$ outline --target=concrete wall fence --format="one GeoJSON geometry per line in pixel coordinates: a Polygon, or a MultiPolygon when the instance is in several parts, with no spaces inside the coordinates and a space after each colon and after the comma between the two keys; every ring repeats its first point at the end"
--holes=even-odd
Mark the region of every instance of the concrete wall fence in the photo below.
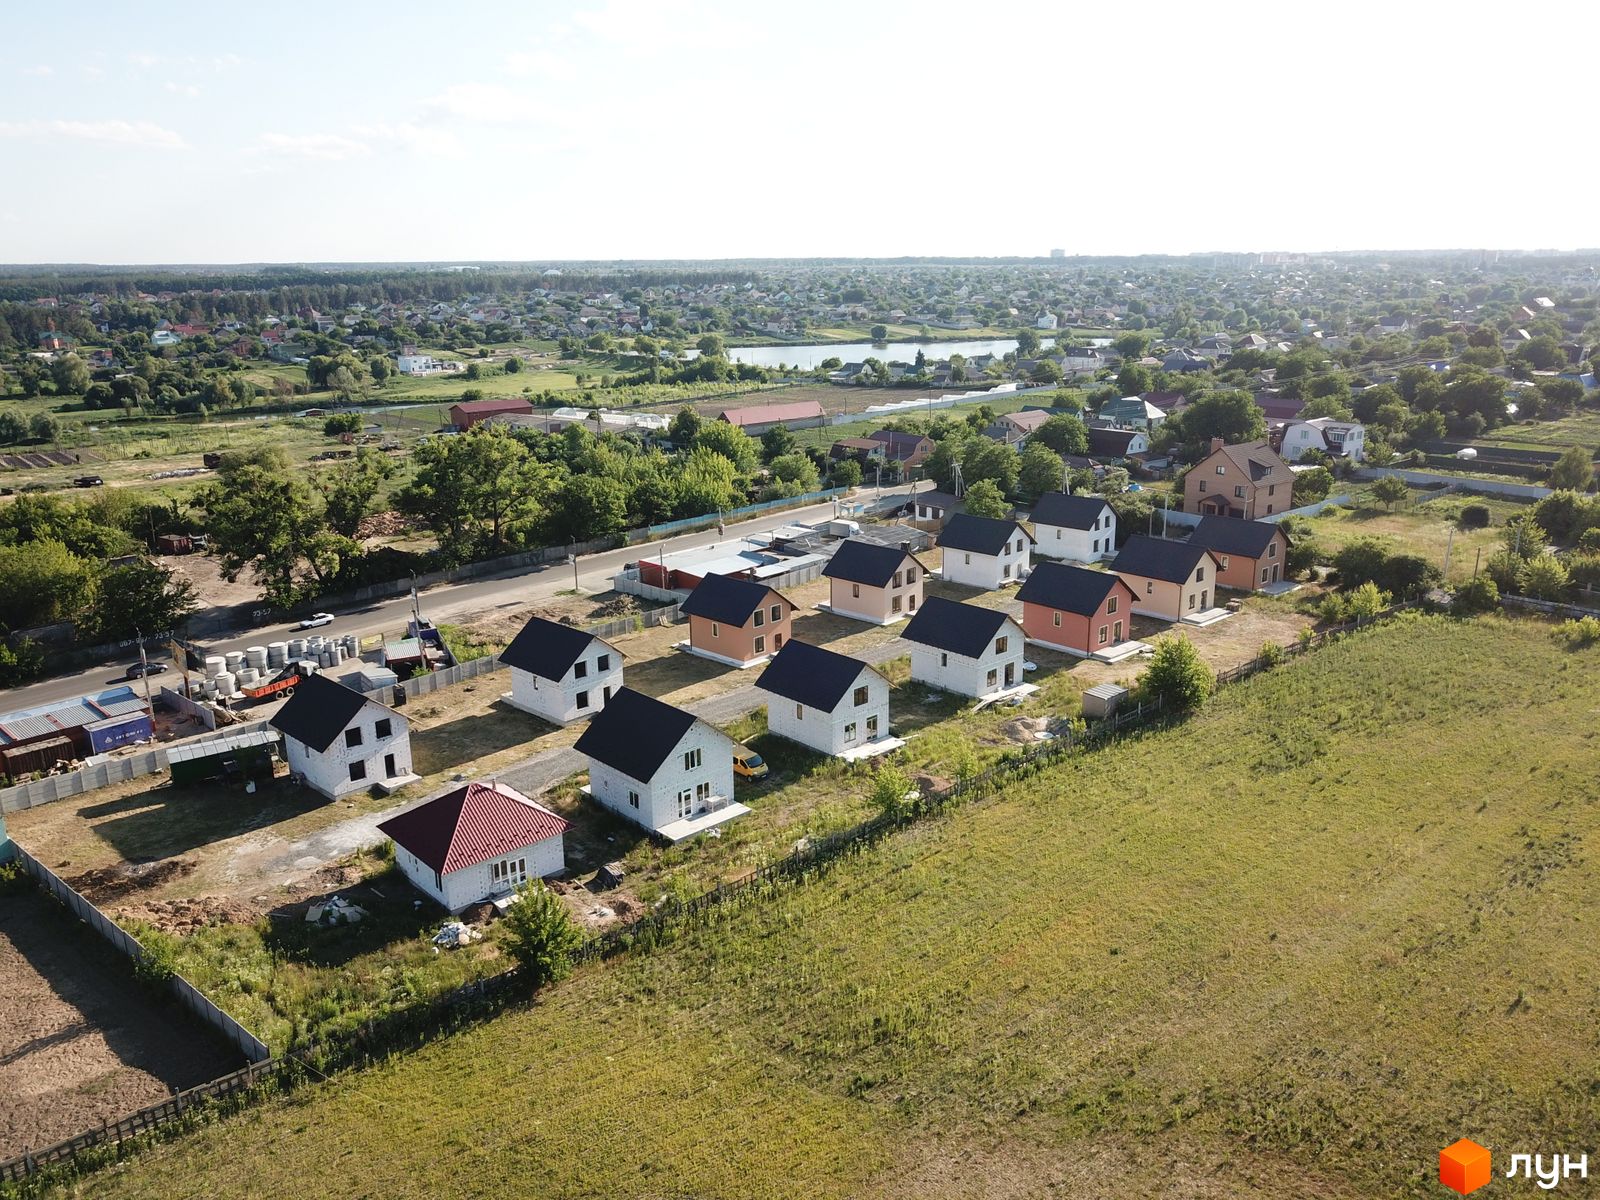
{"type": "Polygon", "coordinates": [[[1514,483],[1507,481],[1483,479],[1455,474],[1391,468],[1367,468],[1353,473],[1353,478],[1368,481],[1388,476],[1394,476],[1413,486],[1435,485],[1439,484],[1450,485],[1458,492],[1493,495],[1536,500],[1552,495],[1552,489],[1542,486],[1514,483]]]}

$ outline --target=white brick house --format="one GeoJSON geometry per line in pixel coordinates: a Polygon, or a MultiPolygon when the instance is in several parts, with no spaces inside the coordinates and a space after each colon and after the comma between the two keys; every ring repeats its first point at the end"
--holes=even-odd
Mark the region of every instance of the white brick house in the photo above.
{"type": "Polygon", "coordinates": [[[952,517],[939,535],[939,544],[943,552],[941,578],[946,581],[990,591],[1020,581],[1029,568],[1031,537],[1017,522],[960,513],[952,517]]]}
{"type": "Polygon", "coordinates": [[[575,748],[589,759],[589,792],[592,798],[619,815],[673,842],[694,836],[750,811],[747,806],[734,802],[733,739],[688,712],[625,687],[618,691],[578,739],[575,748]]]}
{"type": "Polygon", "coordinates": [[[512,706],[556,724],[565,724],[590,717],[600,710],[623,685],[623,656],[612,644],[579,629],[536,616],[531,618],[499,658],[511,668],[512,690],[503,696],[512,706]]]}
{"type": "Polygon", "coordinates": [[[1057,492],[1041,495],[1032,514],[1035,530],[1035,552],[1041,557],[1076,562],[1095,562],[1115,555],[1116,534],[1116,518],[1114,510],[1102,497],[1089,495],[1075,496],[1057,492]]]}
{"type": "Polygon", "coordinates": [[[940,689],[978,699],[1023,685],[1024,634],[1017,622],[998,610],[931,597],[901,635],[911,644],[911,679],[940,689]]]}
{"type": "Polygon", "coordinates": [[[886,739],[897,746],[903,743],[891,738],[889,727],[889,682],[878,670],[849,656],[791,639],[767,667],[755,686],[768,694],[768,731],[830,756],[862,757],[877,750],[886,739]]]}
{"type": "Polygon", "coordinates": [[[388,791],[413,781],[408,721],[397,712],[320,674],[307,677],[269,723],[284,734],[285,757],[291,771],[304,779],[306,785],[332,799],[376,784],[388,791]]]}
{"type": "Polygon", "coordinates": [[[390,818],[377,827],[395,842],[395,862],[415,886],[454,913],[483,900],[507,895],[527,881],[560,874],[565,870],[564,838],[569,822],[504,784],[471,783],[390,818]]]}

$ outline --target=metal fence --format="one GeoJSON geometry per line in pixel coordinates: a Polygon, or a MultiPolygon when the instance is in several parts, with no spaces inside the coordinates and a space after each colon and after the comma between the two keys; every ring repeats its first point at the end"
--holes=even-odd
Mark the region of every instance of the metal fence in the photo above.
{"type": "Polygon", "coordinates": [[[412,677],[404,685],[408,698],[424,696],[440,689],[455,686],[469,679],[499,671],[504,668],[497,655],[489,655],[467,661],[451,667],[412,677]]]}
{"type": "MultiPolygon", "coordinates": [[[[146,952],[141,944],[51,870],[36,859],[23,847],[15,845],[17,855],[25,872],[59,900],[71,912],[133,962],[137,963],[145,957],[146,952]]],[[[249,1061],[256,1064],[271,1057],[267,1046],[231,1017],[224,1013],[180,975],[174,974],[167,983],[176,1000],[196,1017],[217,1031],[249,1061]]]]}
{"type": "Polygon", "coordinates": [[[835,488],[749,505],[719,513],[711,513],[650,526],[627,536],[629,542],[642,541],[719,524],[741,521],[786,507],[800,507],[825,501],[844,495],[848,489],[835,488]]]}
{"type": "Polygon", "coordinates": [[[636,615],[621,617],[585,627],[585,631],[599,638],[609,638],[666,624],[675,624],[681,619],[681,600],[677,603],[666,607],[649,610],[636,615]]]}

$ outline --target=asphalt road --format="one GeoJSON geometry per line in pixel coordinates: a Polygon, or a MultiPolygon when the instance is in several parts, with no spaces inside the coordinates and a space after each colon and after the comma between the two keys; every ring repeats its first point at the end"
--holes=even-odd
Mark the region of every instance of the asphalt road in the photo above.
{"type": "MultiPolygon", "coordinates": [[[[554,565],[435,587],[421,592],[423,614],[436,622],[452,621],[497,609],[523,606],[574,588],[573,569],[568,565],[554,565]]],[[[584,592],[610,591],[612,577],[627,563],[663,550],[668,553],[705,546],[797,522],[812,522],[833,517],[833,504],[827,503],[802,508],[782,510],[727,527],[724,534],[714,529],[582,557],[577,562],[577,586],[584,592]]],[[[106,689],[124,683],[123,672],[134,655],[84,671],[43,680],[26,687],[0,691],[0,711],[31,708],[106,689]]],[[[403,597],[335,611],[336,621],[315,631],[326,636],[354,634],[361,637],[402,630],[410,616],[411,598],[403,597]]],[[[208,652],[219,653],[298,635],[296,625],[279,623],[260,627],[236,636],[200,643],[208,652]]],[[[932,486],[926,482],[883,490],[883,498],[906,495],[932,486]]],[[[154,695],[165,680],[177,678],[175,670],[150,678],[151,691],[154,695]]],[[[855,495],[855,502],[874,503],[878,493],[863,487],[855,495]]]]}

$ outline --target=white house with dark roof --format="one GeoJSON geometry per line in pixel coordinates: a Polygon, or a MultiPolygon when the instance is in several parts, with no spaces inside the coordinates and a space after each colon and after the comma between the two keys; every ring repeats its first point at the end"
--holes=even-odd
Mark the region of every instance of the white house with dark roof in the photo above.
{"type": "Polygon", "coordinates": [[[513,706],[558,725],[588,718],[601,710],[615,692],[623,686],[623,655],[599,636],[534,615],[500,655],[500,660],[511,668],[512,690],[501,697],[513,706]]]}
{"type": "Polygon", "coordinates": [[[827,755],[853,759],[884,753],[905,744],[889,734],[889,681],[872,666],[837,652],[792,639],[767,666],[755,686],[768,694],[768,731],[827,755]]]}
{"type": "Polygon", "coordinates": [[[284,735],[285,757],[292,773],[302,778],[306,785],[331,799],[376,785],[388,792],[418,779],[413,773],[408,721],[396,711],[321,674],[306,677],[268,723],[284,735]]]}
{"type": "Polygon", "coordinates": [[[503,897],[530,880],[556,875],[565,871],[564,838],[569,822],[503,783],[471,783],[394,816],[377,827],[396,844],[395,863],[416,887],[454,913],[486,899],[503,897]]]}
{"type": "Polygon", "coordinates": [[[1042,495],[1034,507],[1032,517],[1035,529],[1035,553],[1041,557],[1079,562],[1093,562],[1114,556],[1116,539],[1116,515],[1109,503],[1099,495],[1072,495],[1055,492],[1042,495]]]}
{"type": "Polygon", "coordinates": [[[1024,632],[1017,622],[1000,610],[956,602],[939,597],[930,597],[901,635],[911,646],[911,679],[940,689],[981,699],[1021,690],[1037,690],[1030,684],[1024,684],[1024,632]]]}
{"type": "Polygon", "coordinates": [[[607,808],[674,843],[701,833],[751,811],[734,800],[733,739],[693,714],[623,686],[591,721],[574,747],[589,759],[589,795],[607,808]]]}
{"type": "Polygon", "coordinates": [[[1020,581],[1029,568],[1029,549],[1034,539],[1015,521],[977,516],[967,513],[958,513],[950,519],[939,536],[939,544],[943,552],[941,576],[944,581],[987,590],[992,590],[1020,581]]]}

